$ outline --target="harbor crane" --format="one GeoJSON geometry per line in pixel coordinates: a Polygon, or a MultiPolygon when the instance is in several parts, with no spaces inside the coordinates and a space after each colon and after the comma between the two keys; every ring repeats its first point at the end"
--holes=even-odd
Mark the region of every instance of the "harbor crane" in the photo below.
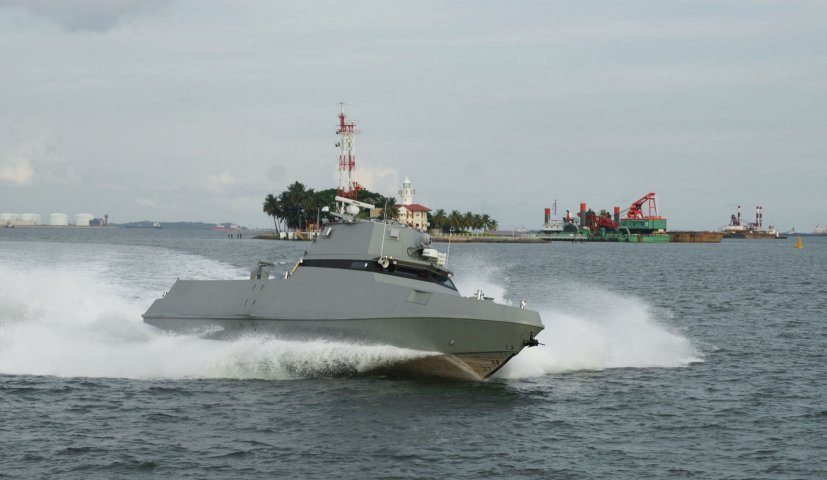
{"type": "Polygon", "coordinates": [[[625,218],[628,219],[645,219],[656,220],[663,219],[663,217],[658,215],[657,207],[654,192],[650,192],[641,198],[632,203],[632,204],[627,210],[625,218]],[[644,204],[647,208],[647,215],[644,215],[643,210],[644,204]]]}

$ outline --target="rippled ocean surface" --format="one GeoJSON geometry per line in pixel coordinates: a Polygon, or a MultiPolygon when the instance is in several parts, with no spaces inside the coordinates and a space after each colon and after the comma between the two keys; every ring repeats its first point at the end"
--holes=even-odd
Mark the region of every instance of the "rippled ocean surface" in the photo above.
{"type": "Polygon", "coordinates": [[[232,342],[166,334],[142,323],[140,314],[178,278],[245,278],[258,259],[271,259],[286,271],[310,244],[227,238],[222,232],[142,229],[0,229],[0,478],[701,478],[826,478],[827,470],[827,238],[804,238],[804,250],[795,250],[793,240],[729,241],[719,244],[599,244],[451,245],[449,263],[462,295],[480,288],[501,302],[526,303],[540,312],[546,328],[539,338],[545,345],[525,350],[492,379],[481,384],[365,373],[408,353],[394,348],[318,341],[299,342],[270,337],[248,337],[232,342]]]}

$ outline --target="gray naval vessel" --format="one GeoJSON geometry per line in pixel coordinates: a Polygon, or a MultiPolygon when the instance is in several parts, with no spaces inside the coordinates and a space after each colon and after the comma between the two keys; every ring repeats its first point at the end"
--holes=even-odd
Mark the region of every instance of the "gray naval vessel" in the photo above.
{"type": "Polygon", "coordinates": [[[232,337],[258,332],[275,334],[283,338],[324,338],[371,344],[382,344],[421,351],[422,355],[384,368],[452,378],[486,379],[526,347],[538,345],[536,336],[543,328],[539,313],[528,309],[498,304],[478,290],[470,298],[460,295],[446,266],[446,255],[433,248],[428,234],[395,222],[356,220],[359,209],[373,206],[337,196],[341,206],[339,212],[330,212],[337,220],[325,224],[312,246],[290,271],[276,278],[270,276],[271,262],[261,261],[248,280],[178,280],[164,296],[153,303],[143,316],[146,323],[168,330],[185,333],[213,332],[216,337],[232,337]]]}

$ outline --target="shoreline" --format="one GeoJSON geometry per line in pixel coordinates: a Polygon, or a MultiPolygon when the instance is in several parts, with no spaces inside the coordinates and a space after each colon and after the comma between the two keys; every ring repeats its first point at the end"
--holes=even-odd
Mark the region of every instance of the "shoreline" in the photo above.
{"type": "MultiPolygon", "coordinates": [[[[450,243],[510,243],[548,243],[548,241],[540,237],[526,236],[513,237],[511,236],[475,236],[471,235],[467,236],[457,235],[450,236],[432,235],[431,238],[433,242],[447,243],[450,239],[450,243]]],[[[302,235],[285,236],[281,238],[278,234],[268,233],[255,235],[252,239],[290,241],[308,241],[313,240],[313,232],[302,232],[302,235]]]]}
{"type": "Polygon", "coordinates": [[[12,229],[22,228],[27,229],[31,228],[36,229],[96,229],[117,228],[110,226],[102,226],[94,225],[96,226],[70,225],[15,225],[8,227],[0,227],[0,228],[5,229],[5,228],[12,229]]]}
{"type": "Polygon", "coordinates": [[[549,243],[546,239],[534,236],[472,236],[454,235],[450,236],[438,235],[431,235],[432,241],[437,242],[446,243],[450,241],[450,243],[549,243]]]}

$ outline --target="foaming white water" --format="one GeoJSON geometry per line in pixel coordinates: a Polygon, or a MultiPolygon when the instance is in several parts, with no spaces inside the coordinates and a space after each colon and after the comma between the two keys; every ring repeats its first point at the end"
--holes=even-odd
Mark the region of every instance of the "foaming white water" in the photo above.
{"type": "Polygon", "coordinates": [[[251,336],[232,341],[220,341],[190,336],[170,335],[143,323],[141,316],[151,301],[175,280],[169,276],[156,277],[156,272],[180,272],[185,269],[187,278],[238,278],[240,272],[229,266],[194,255],[144,247],[88,246],[73,244],[33,244],[17,245],[26,255],[7,249],[16,245],[8,241],[0,255],[0,373],[73,377],[168,378],[242,378],[285,379],[322,375],[333,375],[367,371],[393,362],[418,357],[424,353],[394,348],[321,341],[291,341],[265,336],[251,336]],[[35,267],[29,259],[32,255],[40,257],[35,267]]]}
{"type": "Polygon", "coordinates": [[[502,270],[496,265],[492,263],[485,263],[477,260],[471,264],[469,263],[461,266],[465,272],[453,279],[459,292],[464,296],[470,296],[478,290],[482,290],[485,296],[493,298],[495,302],[507,305],[511,305],[511,301],[505,297],[506,289],[502,280],[502,270]]]}
{"type": "Polygon", "coordinates": [[[679,367],[701,361],[703,357],[687,338],[662,323],[658,317],[668,317],[667,312],[658,312],[640,299],[635,297],[618,295],[596,287],[579,285],[571,287],[578,292],[577,298],[587,298],[589,302],[584,305],[541,306],[539,310],[546,329],[537,338],[543,345],[525,349],[496,375],[500,378],[523,378],[570,371],[616,368],[679,367]]]}
{"type": "MultiPolygon", "coordinates": [[[[67,376],[141,378],[248,378],[279,379],[363,372],[396,362],[416,358],[425,353],[394,348],[321,341],[294,341],[264,336],[253,336],[231,341],[218,341],[192,336],[169,335],[143,323],[140,314],[180,275],[186,278],[243,278],[245,272],[219,262],[194,255],[159,248],[100,245],[28,243],[3,242],[0,252],[0,373],[67,376]]],[[[680,367],[703,358],[687,338],[667,326],[668,313],[653,308],[635,296],[621,296],[591,285],[556,283],[545,299],[529,288],[529,308],[538,309],[546,327],[538,339],[546,345],[525,349],[496,375],[501,378],[523,378],[568,371],[631,367],[680,367]]],[[[506,295],[510,281],[495,263],[464,264],[459,289],[466,297],[479,288],[500,303],[510,303],[506,295]]]]}
{"type": "Polygon", "coordinates": [[[548,273],[524,275],[509,279],[504,267],[483,257],[464,258],[457,285],[462,295],[469,296],[479,288],[499,303],[514,304],[507,296],[515,291],[527,293],[528,308],[538,310],[545,327],[537,338],[543,345],[524,349],[494,376],[498,378],[526,378],[571,371],[617,368],[680,367],[703,360],[703,356],[684,335],[668,326],[670,312],[653,308],[642,299],[631,294],[622,296],[597,286],[555,279],[550,284],[548,273]]]}

